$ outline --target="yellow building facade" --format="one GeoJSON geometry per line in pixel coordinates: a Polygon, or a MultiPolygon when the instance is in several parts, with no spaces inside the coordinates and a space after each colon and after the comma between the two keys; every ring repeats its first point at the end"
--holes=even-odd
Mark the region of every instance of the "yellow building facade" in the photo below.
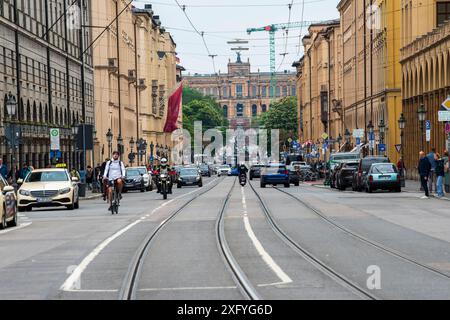
{"type": "Polygon", "coordinates": [[[102,29],[93,28],[93,38],[100,37],[94,46],[95,118],[97,138],[95,152],[95,162],[99,162],[110,156],[112,150],[121,149],[124,162],[129,163],[128,155],[132,152],[136,152],[136,145],[132,151],[130,141],[147,140],[147,153],[140,158],[135,159],[134,163],[146,164],[150,155],[150,144],[154,145],[154,157],[166,155],[171,147],[170,134],[164,134],[163,129],[167,114],[168,98],[177,87],[175,50],[176,45],[169,33],[163,29],[158,16],[154,15],[150,5],[146,5],[144,9],[138,9],[131,6],[127,7],[128,2],[111,0],[93,1],[92,16],[92,25],[97,26],[108,26],[123,9],[124,11],[114,23],[101,35],[102,29]],[[111,144],[107,138],[107,134],[110,130],[113,136],[111,144]]]}
{"type": "MultiPolygon", "coordinates": [[[[402,1],[402,45],[401,54],[403,98],[403,110],[406,120],[406,126],[404,134],[404,151],[406,168],[417,168],[418,153],[422,150],[428,153],[434,147],[437,152],[441,153],[450,147],[450,137],[445,133],[444,122],[439,121],[438,114],[441,108],[441,104],[450,96],[450,1],[402,1]],[[418,112],[421,108],[425,112],[424,117],[425,122],[430,121],[430,132],[427,138],[426,123],[421,123],[418,112]]],[[[408,178],[418,178],[416,170],[412,169],[408,171],[408,178]]]]}

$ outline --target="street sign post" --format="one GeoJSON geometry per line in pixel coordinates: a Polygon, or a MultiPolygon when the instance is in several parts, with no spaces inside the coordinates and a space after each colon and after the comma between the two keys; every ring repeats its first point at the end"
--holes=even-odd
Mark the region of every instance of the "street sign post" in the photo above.
{"type": "Polygon", "coordinates": [[[50,128],[50,150],[60,150],[60,129],[56,128],[52,128],[51,130],[50,128]]]}
{"type": "Polygon", "coordinates": [[[438,121],[441,122],[450,122],[450,111],[439,111],[438,116],[438,121]]]}
{"type": "Polygon", "coordinates": [[[428,120],[426,122],[426,141],[429,142],[431,141],[431,122],[432,121],[428,120]]]}
{"type": "Polygon", "coordinates": [[[353,137],[356,138],[364,138],[365,132],[365,130],[363,129],[354,129],[353,132],[353,137]]]}

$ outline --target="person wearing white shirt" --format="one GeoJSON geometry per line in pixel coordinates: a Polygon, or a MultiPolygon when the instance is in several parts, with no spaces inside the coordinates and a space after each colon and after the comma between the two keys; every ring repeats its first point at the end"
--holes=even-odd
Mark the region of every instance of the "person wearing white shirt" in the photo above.
{"type": "Polygon", "coordinates": [[[125,167],[123,163],[119,158],[120,154],[114,150],[112,159],[106,164],[104,173],[103,177],[108,187],[107,191],[109,202],[110,204],[112,200],[112,187],[115,182],[118,192],[120,200],[122,197],[121,195],[124,183],[123,179],[125,175],[125,167]]]}

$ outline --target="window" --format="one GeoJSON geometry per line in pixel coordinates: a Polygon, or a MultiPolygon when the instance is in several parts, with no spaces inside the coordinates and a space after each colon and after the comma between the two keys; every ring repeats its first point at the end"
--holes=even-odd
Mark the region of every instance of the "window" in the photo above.
{"type": "Polygon", "coordinates": [[[265,97],[263,98],[267,97],[267,88],[268,87],[264,86],[262,88],[262,97],[265,97]]]}
{"type": "Polygon", "coordinates": [[[228,97],[228,89],[229,88],[225,87],[223,89],[223,97],[226,97],[224,98],[228,97]]]}
{"type": "Polygon", "coordinates": [[[287,86],[283,86],[283,97],[287,97],[288,95],[288,87],[287,86]]]}
{"type": "Polygon", "coordinates": [[[242,97],[243,95],[243,88],[242,84],[237,84],[236,87],[236,96],[238,97],[242,97]]]}
{"type": "Polygon", "coordinates": [[[267,107],[264,103],[262,106],[262,111],[263,113],[267,112],[267,107]]]}
{"type": "Polygon", "coordinates": [[[282,87],[278,86],[276,88],[276,97],[280,97],[281,93],[281,88],[282,87]]]}
{"type": "Polygon", "coordinates": [[[291,96],[296,96],[297,95],[296,90],[296,86],[292,86],[291,91],[291,96]]]}
{"type": "Polygon", "coordinates": [[[254,86],[252,88],[252,97],[256,97],[257,95],[257,88],[258,87],[254,86]]]}
{"type": "Polygon", "coordinates": [[[252,108],[252,117],[256,117],[257,115],[257,105],[253,105],[252,108]]]}
{"type": "Polygon", "coordinates": [[[228,118],[228,107],[229,106],[225,105],[223,107],[223,114],[225,118],[228,118]]]}
{"type": "Polygon", "coordinates": [[[237,104],[236,109],[236,116],[239,117],[243,117],[244,108],[243,104],[237,104]]]}
{"type": "Polygon", "coordinates": [[[447,2],[438,2],[437,5],[437,25],[439,25],[443,23],[447,20],[450,20],[450,1],[445,1],[447,2]]]}

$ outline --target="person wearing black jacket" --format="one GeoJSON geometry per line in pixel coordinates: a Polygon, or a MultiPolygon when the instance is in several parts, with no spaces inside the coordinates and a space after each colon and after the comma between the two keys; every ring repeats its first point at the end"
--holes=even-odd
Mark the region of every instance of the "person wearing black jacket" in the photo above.
{"type": "Polygon", "coordinates": [[[423,199],[428,199],[429,197],[428,179],[431,171],[431,164],[425,153],[422,150],[419,155],[420,159],[419,161],[418,168],[419,173],[422,187],[425,192],[425,197],[424,195],[423,199]]]}

